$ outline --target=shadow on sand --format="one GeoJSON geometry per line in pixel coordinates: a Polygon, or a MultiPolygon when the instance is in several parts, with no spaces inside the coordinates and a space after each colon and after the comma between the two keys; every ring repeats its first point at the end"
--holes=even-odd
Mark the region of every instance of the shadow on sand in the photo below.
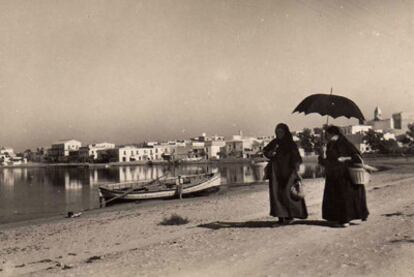
{"type": "Polygon", "coordinates": [[[257,221],[235,222],[226,222],[220,221],[204,224],[197,225],[201,228],[206,228],[214,230],[222,229],[227,228],[276,228],[289,226],[296,225],[308,225],[333,228],[335,227],[332,223],[322,220],[296,220],[288,225],[284,224],[280,224],[275,221],[257,221]]]}

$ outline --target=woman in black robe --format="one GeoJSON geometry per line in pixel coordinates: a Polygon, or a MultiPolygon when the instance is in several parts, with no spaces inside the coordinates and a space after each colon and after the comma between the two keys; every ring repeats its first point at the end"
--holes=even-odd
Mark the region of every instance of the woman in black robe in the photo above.
{"type": "Polygon", "coordinates": [[[349,174],[348,167],[362,163],[362,158],[360,153],[357,148],[342,135],[339,128],[335,126],[329,126],[326,130],[326,137],[329,141],[326,148],[326,155],[324,152],[319,158],[319,162],[325,169],[326,180],[325,185],[322,208],[322,218],[328,221],[334,222],[339,227],[347,227],[349,222],[356,219],[366,220],[369,214],[366,201],[366,194],[364,185],[358,185],[353,183],[349,174]]]}
{"type": "Polygon", "coordinates": [[[265,156],[270,160],[266,170],[266,174],[269,179],[270,209],[270,215],[279,218],[279,223],[290,223],[295,218],[305,219],[308,215],[304,199],[295,200],[291,198],[290,187],[292,178],[299,178],[298,173],[297,174],[300,164],[302,163],[302,159],[299,153],[298,148],[287,125],[282,123],[275,128],[276,139],[272,140],[263,150],[265,156]]]}

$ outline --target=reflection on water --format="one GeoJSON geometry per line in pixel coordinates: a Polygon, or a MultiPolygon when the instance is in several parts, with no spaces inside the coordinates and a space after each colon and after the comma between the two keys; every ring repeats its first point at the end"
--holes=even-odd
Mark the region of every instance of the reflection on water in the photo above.
{"type": "MultiPolygon", "coordinates": [[[[213,172],[220,172],[223,184],[250,183],[263,179],[265,162],[253,165],[246,164],[210,165],[184,165],[176,167],[161,166],[127,166],[104,168],[83,168],[61,167],[35,168],[7,168],[0,170],[0,223],[15,221],[52,215],[63,214],[69,211],[77,211],[99,207],[98,190],[98,184],[103,183],[154,179],[165,175],[172,176],[213,172]]],[[[314,178],[322,176],[323,171],[317,164],[307,164],[301,166],[300,172],[304,178],[314,178]]]]}

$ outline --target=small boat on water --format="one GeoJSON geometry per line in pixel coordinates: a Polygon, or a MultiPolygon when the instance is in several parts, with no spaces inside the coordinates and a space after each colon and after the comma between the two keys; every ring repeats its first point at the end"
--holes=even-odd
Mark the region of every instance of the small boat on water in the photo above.
{"type": "Polygon", "coordinates": [[[221,179],[219,173],[212,173],[208,174],[188,175],[173,177],[169,177],[162,179],[161,178],[150,181],[140,181],[99,185],[99,191],[100,195],[105,201],[120,200],[138,200],[155,199],[179,197],[197,194],[217,190],[221,183],[221,179]]]}

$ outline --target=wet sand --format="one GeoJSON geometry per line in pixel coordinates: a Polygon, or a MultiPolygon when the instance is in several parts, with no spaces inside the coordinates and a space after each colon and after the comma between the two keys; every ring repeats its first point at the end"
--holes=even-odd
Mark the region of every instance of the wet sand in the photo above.
{"type": "Polygon", "coordinates": [[[323,183],[321,179],[307,180],[305,186],[310,216],[306,221],[296,221],[293,225],[283,226],[275,225],[275,219],[268,216],[269,209],[267,185],[260,184],[245,186],[233,191],[225,191],[211,196],[180,200],[162,201],[156,204],[132,204],[84,213],[81,217],[72,219],[55,218],[0,225],[0,276],[177,276],[414,276],[414,163],[410,160],[386,160],[369,161],[376,165],[383,165],[392,169],[374,174],[367,190],[368,203],[371,214],[367,222],[357,222],[348,228],[333,228],[320,219],[323,183]],[[189,224],[175,226],[163,226],[159,222],[174,213],[189,219],[189,224]]]}

